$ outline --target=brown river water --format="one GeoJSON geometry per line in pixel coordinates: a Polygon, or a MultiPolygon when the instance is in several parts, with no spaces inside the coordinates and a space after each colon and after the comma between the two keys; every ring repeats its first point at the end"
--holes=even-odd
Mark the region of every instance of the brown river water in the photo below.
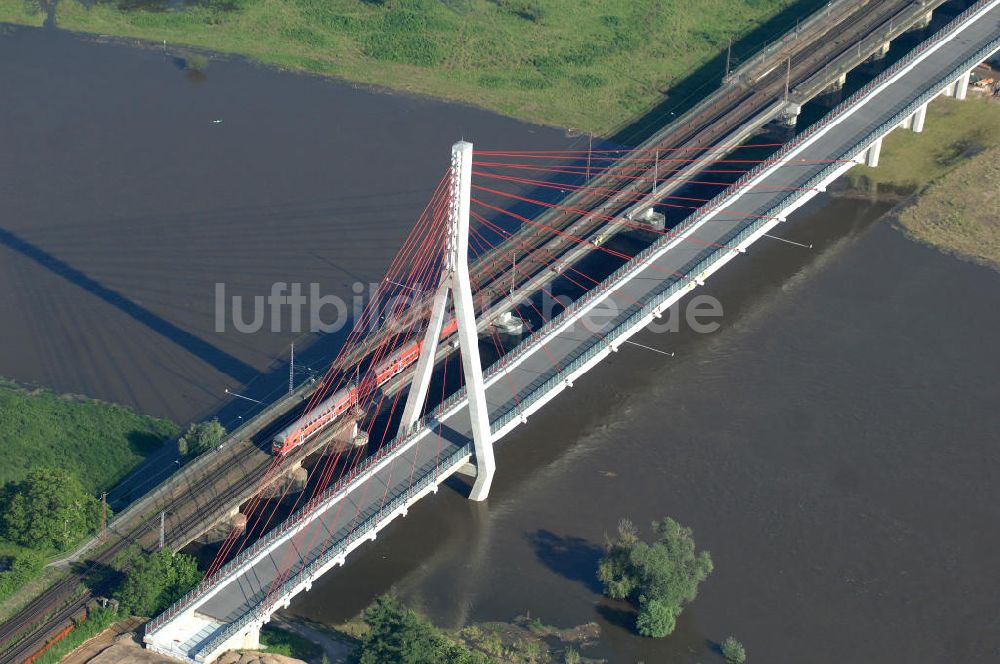
{"type": "MultiPolygon", "coordinates": [[[[643,334],[637,342],[676,353],[673,358],[628,345],[500,443],[497,480],[485,505],[464,500],[458,483],[428,499],[294,601],[288,613],[331,623],[353,616],[379,593],[393,590],[444,626],[510,618],[525,612],[562,627],[597,620],[602,643],[584,654],[619,662],[721,662],[713,644],[734,633],[757,662],[988,662],[1000,660],[1000,574],[995,563],[1000,544],[999,348],[1000,274],[915,243],[880,220],[886,204],[826,199],[809,204],[776,232],[813,250],[765,239],[707,283],[726,311],[717,333],[643,334]],[[604,537],[623,516],[643,527],[666,514],[693,528],[698,544],[712,552],[715,569],[669,639],[647,640],[630,634],[628,607],[602,600],[593,575],[604,537]]],[[[516,149],[574,145],[562,132],[517,123],[479,110],[265,69],[235,60],[216,60],[196,79],[177,67],[174,53],[101,43],[53,31],[12,29],[0,34],[0,312],[0,375],[119,402],[182,421],[220,411],[230,420],[252,404],[225,400],[225,387],[259,398],[281,392],[289,333],[213,332],[214,283],[224,281],[234,293],[265,294],[273,281],[320,282],[327,292],[348,294],[351,282],[378,279],[446,163],[448,146],[463,135],[481,144],[516,149]]],[[[338,338],[299,339],[318,364],[338,338]]]]}

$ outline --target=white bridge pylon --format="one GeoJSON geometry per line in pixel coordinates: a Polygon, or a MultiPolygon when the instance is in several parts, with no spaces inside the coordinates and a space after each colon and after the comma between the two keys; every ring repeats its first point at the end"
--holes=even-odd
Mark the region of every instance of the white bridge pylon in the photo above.
{"type": "Polygon", "coordinates": [[[468,263],[469,227],[473,144],[461,140],[452,146],[448,216],[449,229],[442,273],[435,294],[428,324],[400,425],[400,432],[408,430],[420,417],[424,406],[450,294],[454,303],[458,340],[468,398],[474,447],[475,480],[469,498],[478,502],[486,499],[495,473],[493,439],[487,407],[468,263]]]}

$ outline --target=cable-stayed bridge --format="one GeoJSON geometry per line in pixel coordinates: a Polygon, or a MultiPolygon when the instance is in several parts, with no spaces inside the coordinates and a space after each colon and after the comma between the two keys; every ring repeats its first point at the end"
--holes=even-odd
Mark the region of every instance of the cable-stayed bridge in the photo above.
{"type": "Polygon", "coordinates": [[[276,438],[277,453],[260,482],[281,472],[289,451],[329,428],[351,428],[366,445],[346,446],[326,455],[313,472],[313,486],[297,497],[293,515],[270,528],[275,512],[263,491],[244,508],[250,530],[267,533],[255,541],[234,529],[202,584],[149,624],[144,641],[152,650],[191,661],[210,661],[225,649],[256,646],[260,626],[330,568],[347,563],[349,554],[456,472],[474,477],[470,498],[485,500],[496,467],[492,446],[679,300],[748,248],[858,162],[877,166],[882,138],[898,126],[922,131],[928,101],[941,94],[965,98],[971,68],[1000,50],[1000,0],[981,0],[767,158],[751,157],[775,145],[706,145],[696,151],[666,146],[560,152],[475,151],[470,143],[457,143],[438,187],[358,324],[296,423],[276,438]],[[638,231],[654,239],[637,253],[607,241],[613,231],[638,231]],[[718,193],[708,199],[676,186],[679,173],[699,186],[716,185],[718,193]],[[540,302],[569,291],[576,297],[556,315],[547,315],[540,302]],[[531,332],[512,349],[499,333],[521,321],[531,332]],[[578,260],[585,255],[602,255],[610,267],[595,271],[578,260]],[[469,272],[469,262],[487,256],[494,272],[469,272]],[[493,346],[497,359],[484,369],[480,352],[493,346]],[[410,389],[388,389],[406,377],[410,389]]]}

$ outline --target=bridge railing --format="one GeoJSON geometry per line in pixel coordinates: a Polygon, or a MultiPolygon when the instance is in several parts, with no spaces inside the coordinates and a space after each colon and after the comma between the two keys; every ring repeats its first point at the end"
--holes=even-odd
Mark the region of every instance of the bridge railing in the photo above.
{"type": "MultiPolygon", "coordinates": [[[[221,646],[229,639],[255,621],[272,612],[284,598],[315,575],[324,566],[346,552],[352,544],[367,537],[387,515],[404,506],[412,495],[428,487],[437,481],[435,472],[429,471],[422,474],[416,482],[384,504],[374,513],[370,515],[358,524],[341,540],[326,547],[298,572],[275,588],[269,589],[263,602],[256,608],[230,624],[198,648],[196,653],[210,653],[221,646]]],[[[468,446],[458,449],[437,464],[449,467],[456,464],[469,454],[468,446]]]]}
{"type": "MultiPolygon", "coordinates": [[[[900,60],[888,68],[763,162],[756,166],[686,219],[678,232],[664,236],[642,251],[593,289],[567,307],[505,356],[507,362],[529,351],[589,301],[613,288],[644,266],[648,258],[710,212],[717,211],[764,171],[783,159],[805,141],[867,96],[870,92],[915,60],[926,50],[950,35],[970,17],[995,0],[980,0],[900,60]]],[[[516,406],[501,414],[492,424],[493,431],[499,430],[603,350],[645,316],[689,284],[721,258],[734,251],[761,227],[777,218],[778,214],[821,183],[843,164],[840,160],[833,160],[802,187],[790,192],[780,206],[757,215],[718,248],[683,273],[692,276],[675,279],[662,291],[605,336],[597,340],[559,371],[518,400],[516,406]]],[[[891,130],[939,92],[951,80],[950,75],[928,83],[917,97],[858,141],[840,157],[851,155],[891,130]]],[[[994,52],[1000,43],[999,39],[980,49],[953,71],[964,71],[970,69],[994,52]]],[[[504,368],[495,363],[487,373],[491,374],[504,368]]]]}
{"type": "MultiPolygon", "coordinates": [[[[686,219],[681,230],[662,237],[543,325],[503,357],[505,362],[495,362],[485,373],[488,378],[505,369],[505,365],[543,341],[569,317],[595,298],[613,288],[640,269],[651,255],[660,250],[686,229],[736,196],[742,188],[848,109],[854,106],[876,87],[908,65],[930,47],[952,34],[971,16],[997,0],[979,0],[904,57],[856,92],[766,160],[749,171],[732,185],[686,219]]],[[[415,423],[406,433],[361,462],[333,486],[312,499],[294,514],[193,589],[147,625],[146,633],[151,634],[194,601],[238,570],[248,561],[301,522],[317,507],[343,490],[378,463],[434,426],[447,411],[460,405],[467,393],[464,386],[415,423]]],[[[763,225],[774,220],[780,211],[799,199],[829,176],[841,164],[833,163],[827,165],[802,188],[789,193],[779,209],[773,209],[771,215],[762,215],[745,225],[723,245],[685,273],[693,276],[676,279],[605,336],[590,346],[553,376],[547,379],[515,407],[500,415],[492,424],[492,430],[498,430],[616,340],[643,317],[691,282],[726,254],[730,254],[763,225]]],[[[928,84],[917,98],[845,151],[845,156],[871,143],[914,112],[921,105],[938,94],[951,79],[946,77],[928,84]]],[[[978,50],[953,71],[967,71],[1000,47],[999,37],[988,45],[978,50]]],[[[453,457],[460,458],[470,452],[462,447],[453,457]]],[[[420,481],[427,484],[435,479],[426,474],[420,481]]],[[[405,500],[408,494],[403,494],[395,500],[405,500]]]]}
{"type": "Polygon", "coordinates": [[[333,485],[311,499],[287,519],[260,538],[212,575],[203,579],[199,584],[175,602],[146,626],[146,634],[152,634],[179,613],[218,584],[237,573],[247,562],[298,525],[318,507],[345,489],[383,460],[435,425],[447,411],[458,406],[465,397],[466,391],[464,387],[413,424],[404,435],[397,437],[374,454],[362,460],[352,468],[333,485]]]}
{"type": "Polygon", "coordinates": [[[151,508],[156,507],[157,512],[162,505],[155,507],[162,499],[167,498],[184,482],[192,482],[195,478],[215,471],[214,465],[222,464],[225,460],[219,458],[224,448],[243,439],[255,435],[262,427],[261,423],[272,419],[283,410],[292,408],[296,401],[300,401],[308,391],[314,387],[313,383],[307,380],[296,387],[292,393],[286,394],[267,405],[249,419],[245,419],[241,425],[226,434],[216,447],[192,460],[152,490],[138,498],[115,516],[109,527],[115,529],[137,514],[149,517],[151,508]]]}

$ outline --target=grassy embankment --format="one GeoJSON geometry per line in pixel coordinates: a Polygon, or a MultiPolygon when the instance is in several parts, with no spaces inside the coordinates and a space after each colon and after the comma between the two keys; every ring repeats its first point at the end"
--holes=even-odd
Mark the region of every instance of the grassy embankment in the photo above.
{"type": "MultiPolygon", "coordinates": [[[[4,452],[4,462],[0,466],[0,486],[6,487],[23,479],[33,468],[52,467],[65,469],[77,478],[88,493],[95,495],[112,487],[144,458],[161,446],[164,440],[177,434],[177,427],[171,422],[137,414],[125,407],[74,396],[59,395],[45,390],[27,390],[0,379],[0,447],[4,452]]],[[[0,573],[0,601],[37,577],[45,560],[62,552],[20,546],[0,536],[0,559],[14,560],[12,568],[0,573]]]]}
{"type": "Polygon", "coordinates": [[[117,621],[120,617],[111,608],[105,609],[96,609],[84,620],[80,621],[70,633],[58,641],[36,660],[34,664],[56,664],[73,651],[91,638],[98,635],[117,621]]]}
{"type": "Polygon", "coordinates": [[[260,635],[261,650],[270,654],[276,654],[307,661],[315,661],[323,655],[322,648],[316,644],[298,635],[271,625],[262,628],[260,635]]]}
{"type": "Polygon", "coordinates": [[[1000,268],[1000,123],[1000,103],[983,99],[970,99],[964,102],[942,97],[929,106],[924,132],[920,134],[896,130],[885,139],[878,168],[857,167],[850,172],[850,182],[855,189],[867,192],[889,187],[896,191],[916,194],[915,200],[897,213],[899,223],[913,237],[937,247],[1000,268]]]}
{"type": "MultiPolygon", "coordinates": [[[[805,3],[794,0],[603,0],[597,3],[568,0],[203,0],[184,11],[160,11],[161,0],[101,2],[88,9],[77,0],[60,0],[56,12],[56,25],[67,30],[131,37],[245,55],[268,64],[467,102],[524,120],[604,134],[662,99],[663,91],[725,51],[728,39],[739,40],[789,7],[805,3]]],[[[0,0],[0,20],[24,21],[25,0],[0,0]]],[[[756,51],[762,44],[746,45],[742,49],[756,51]]]]}
{"type": "Polygon", "coordinates": [[[166,438],[176,435],[179,429],[172,422],[138,414],[126,407],[75,396],[61,395],[45,390],[27,390],[6,382],[0,382],[0,446],[4,450],[5,460],[0,467],[0,484],[19,481],[25,477],[30,469],[41,466],[64,468],[76,476],[90,493],[94,493],[111,488],[130,470],[163,443],[166,438]]]}
{"type": "MultiPolygon", "coordinates": [[[[8,23],[38,27],[42,26],[46,17],[45,13],[37,3],[31,2],[24,0],[0,0],[0,23],[8,23]]],[[[2,30],[0,30],[0,35],[2,35],[2,30]]]]}

